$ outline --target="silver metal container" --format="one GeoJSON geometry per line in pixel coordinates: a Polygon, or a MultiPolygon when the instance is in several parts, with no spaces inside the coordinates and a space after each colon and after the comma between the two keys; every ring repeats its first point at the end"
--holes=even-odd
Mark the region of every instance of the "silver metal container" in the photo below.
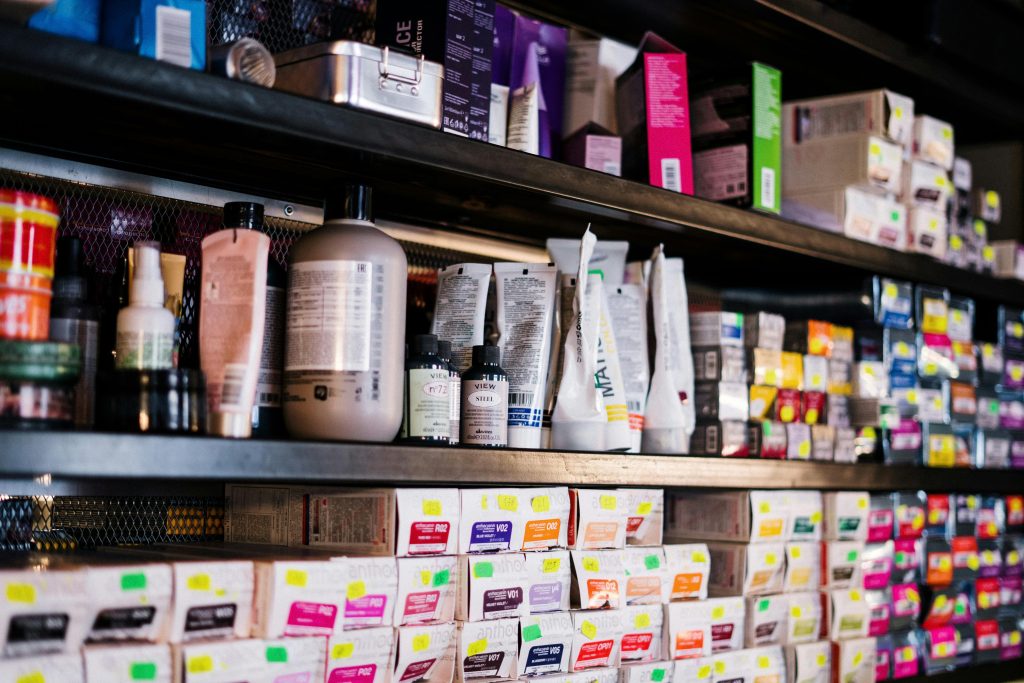
{"type": "Polygon", "coordinates": [[[274,59],[270,52],[259,42],[251,38],[243,38],[231,43],[210,47],[208,60],[211,72],[233,79],[269,87],[274,85],[276,74],[274,59]]]}
{"type": "Polygon", "coordinates": [[[441,124],[444,69],[442,65],[399,52],[350,41],[337,41],[311,45],[275,55],[277,76],[274,88],[438,128],[441,124]]]}

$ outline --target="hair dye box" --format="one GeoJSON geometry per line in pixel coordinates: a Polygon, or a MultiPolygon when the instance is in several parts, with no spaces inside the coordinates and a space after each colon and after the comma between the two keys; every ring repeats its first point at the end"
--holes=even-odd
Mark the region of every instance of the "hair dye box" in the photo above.
{"type": "Polygon", "coordinates": [[[571,615],[567,611],[524,617],[520,623],[518,662],[518,673],[519,677],[549,674],[563,674],[568,672],[569,662],[575,632],[571,615]]]}
{"type": "Polygon", "coordinates": [[[623,176],[673,191],[693,195],[694,183],[690,123],[691,115],[688,91],[686,54],[652,32],[647,32],[641,43],[637,60],[616,80],[616,110],[620,134],[623,139],[623,176]]]}
{"type": "Polygon", "coordinates": [[[555,550],[546,552],[524,554],[527,572],[527,585],[526,594],[527,606],[526,611],[531,614],[539,614],[568,611],[570,603],[572,572],[569,552],[564,550],[555,550]]]}
{"type": "Polygon", "coordinates": [[[363,683],[391,683],[394,660],[396,629],[389,627],[378,627],[336,633],[327,641],[326,654],[326,681],[333,683],[343,683],[347,681],[359,681],[363,683]]]}
{"type": "Polygon", "coordinates": [[[396,626],[404,626],[427,623],[446,623],[454,620],[458,578],[458,558],[451,556],[437,556],[435,557],[399,558],[395,561],[397,565],[397,591],[393,619],[396,626]]]}
{"type": "Polygon", "coordinates": [[[343,628],[346,606],[347,574],[345,566],[337,561],[258,561],[255,565],[255,594],[252,632],[254,636],[264,638],[304,636],[327,636],[343,628]]]}
{"type": "Polygon", "coordinates": [[[571,612],[574,629],[574,635],[569,668],[570,672],[576,672],[599,668],[616,667],[619,663],[619,644],[622,638],[622,621],[621,612],[617,610],[599,611],[580,610],[571,612]]]}
{"type": "Polygon", "coordinates": [[[911,98],[883,89],[785,102],[783,106],[784,145],[793,146],[840,137],[861,134],[872,134],[885,137],[908,149],[913,141],[914,103],[911,98]]]}
{"type": "Polygon", "coordinates": [[[490,681],[514,680],[518,675],[517,655],[518,657],[520,624],[518,617],[480,622],[461,622],[457,624],[457,642],[455,676],[456,681],[483,679],[490,681]]]}
{"type": "MultiPolygon", "coordinates": [[[[171,648],[166,644],[133,643],[109,645],[88,645],[81,650],[86,683],[134,683],[138,681],[151,681],[155,683],[173,683],[173,669],[171,648]]],[[[46,680],[64,681],[65,678],[56,678],[46,680]]]]}
{"type": "Polygon", "coordinates": [[[397,683],[405,681],[423,681],[427,683],[451,683],[454,674],[457,640],[455,624],[438,624],[401,627],[397,629],[396,640],[396,654],[393,680],[397,683]]]}
{"type": "Polygon", "coordinates": [[[629,514],[625,507],[627,497],[619,490],[579,489],[570,489],[570,510],[567,540],[569,549],[591,550],[606,549],[620,549],[625,547],[629,514]]]}
{"type": "Polygon", "coordinates": [[[458,595],[456,603],[456,619],[460,621],[479,621],[521,617],[527,614],[526,594],[528,581],[527,565],[523,553],[491,555],[467,555],[459,557],[459,572],[458,595]]]}
{"type": "Polygon", "coordinates": [[[607,38],[588,39],[573,31],[570,35],[567,53],[565,119],[563,130],[565,134],[572,135],[589,124],[596,124],[616,135],[618,131],[615,107],[615,79],[636,60],[636,48],[607,38]]]}
{"type": "MultiPolygon", "coordinates": [[[[76,652],[72,654],[50,655],[39,655],[14,659],[0,660],[0,680],[18,683],[22,681],[29,683],[52,681],[63,683],[84,683],[83,666],[81,655],[76,652]]],[[[111,679],[104,679],[105,683],[111,679]]]]}

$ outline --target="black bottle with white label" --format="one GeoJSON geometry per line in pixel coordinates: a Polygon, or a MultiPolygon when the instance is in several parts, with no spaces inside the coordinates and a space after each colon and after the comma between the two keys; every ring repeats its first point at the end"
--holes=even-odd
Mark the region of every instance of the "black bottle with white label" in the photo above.
{"type": "Polygon", "coordinates": [[[496,346],[479,345],[473,347],[472,366],[462,375],[461,444],[470,447],[507,447],[507,416],[508,382],[507,375],[500,366],[500,348],[496,346]]]}
{"type": "Polygon", "coordinates": [[[438,356],[438,341],[436,335],[422,334],[414,337],[405,366],[405,399],[402,435],[403,441],[440,445],[448,445],[450,425],[450,403],[449,399],[450,381],[448,363],[438,356]]]}

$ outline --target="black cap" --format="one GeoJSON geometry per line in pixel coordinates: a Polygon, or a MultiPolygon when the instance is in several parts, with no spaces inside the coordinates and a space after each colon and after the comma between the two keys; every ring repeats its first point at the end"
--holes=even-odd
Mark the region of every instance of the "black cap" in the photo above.
{"type": "Polygon", "coordinates": [[[438,340],[436,336],[431,334],[420,334],[414,336],[412,348],[413,353],[417,355],[436,355],[438,350],[438,340]]]}
{"type": "Polygon", "coordinates": [[[474,365],[500,365],[500,347],[492,345],[478,345],[473,347],[472,360],[474,365]]]}
{"type": "Polygon", "coordinates": [[[446,340],[438,340],[438,349],[437,353],[439,357],[447,361],[451,361],[452,351],[452,345],[450,341],[446,340]]]}
{"type": "Polygon", "coordinates": [[[262,230],[264,223],[264,206],[258,203],[248,202],[229,202],[223,206],[223,221],[226,228],[240,228],[262,230]]]}
{"type": "Polygon", "coordinates": [[[368,185],[358,184],[345,185],[342,197],[328,199],[325,206],[325,220],[344,219],[352,219],[373,222],[372,187],[368,185]]]}
{"type": "Polygon", "coordinates": [[[87,284],[84,253],[82,241],[78,237],[72,236],[65,236],[58,239],[56,254],[55,273],[52,285],[54,297],[59,299],[82,300],[87,299],[87,284]]]}

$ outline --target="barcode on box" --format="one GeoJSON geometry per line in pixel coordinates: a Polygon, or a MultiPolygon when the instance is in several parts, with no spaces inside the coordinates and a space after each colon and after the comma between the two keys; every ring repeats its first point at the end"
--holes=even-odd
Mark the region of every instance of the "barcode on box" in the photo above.
{"type": "Polygon", "coordinates": [[[682,192],[681,184],[680,161],[678,158],[665,158],[661,159],[662,187],[665,189],[677,192],[682,192]]]}
{"type": "Polygon", "coordinates": [[[508,396],[508,401],[510,406],[524,407],[528,407],[532,405],[534,394],[533,392],[510,392],[508,396]]]}
{"type": "Polygon", "coordinates": [[[190,67],[192,63],[191,44],[191,11],[158,4],[156,8],[156,36],[155,57],[158,61],[162,61],[184,67],[190,67]]]}
{"type": "Polygon", "coordinates": [[[221,408],[240,408],[245,371],[245,366],[241,364],[228,364],[225,368],[224,381],[221,399],[221,408]]]}
{"type": "Polygon", "coordinates": [[[761,168],[761,192],[760,203],[762,208],[769,209],[775,209],[775,172],[774,168],[766,167],[761,168]]]}

